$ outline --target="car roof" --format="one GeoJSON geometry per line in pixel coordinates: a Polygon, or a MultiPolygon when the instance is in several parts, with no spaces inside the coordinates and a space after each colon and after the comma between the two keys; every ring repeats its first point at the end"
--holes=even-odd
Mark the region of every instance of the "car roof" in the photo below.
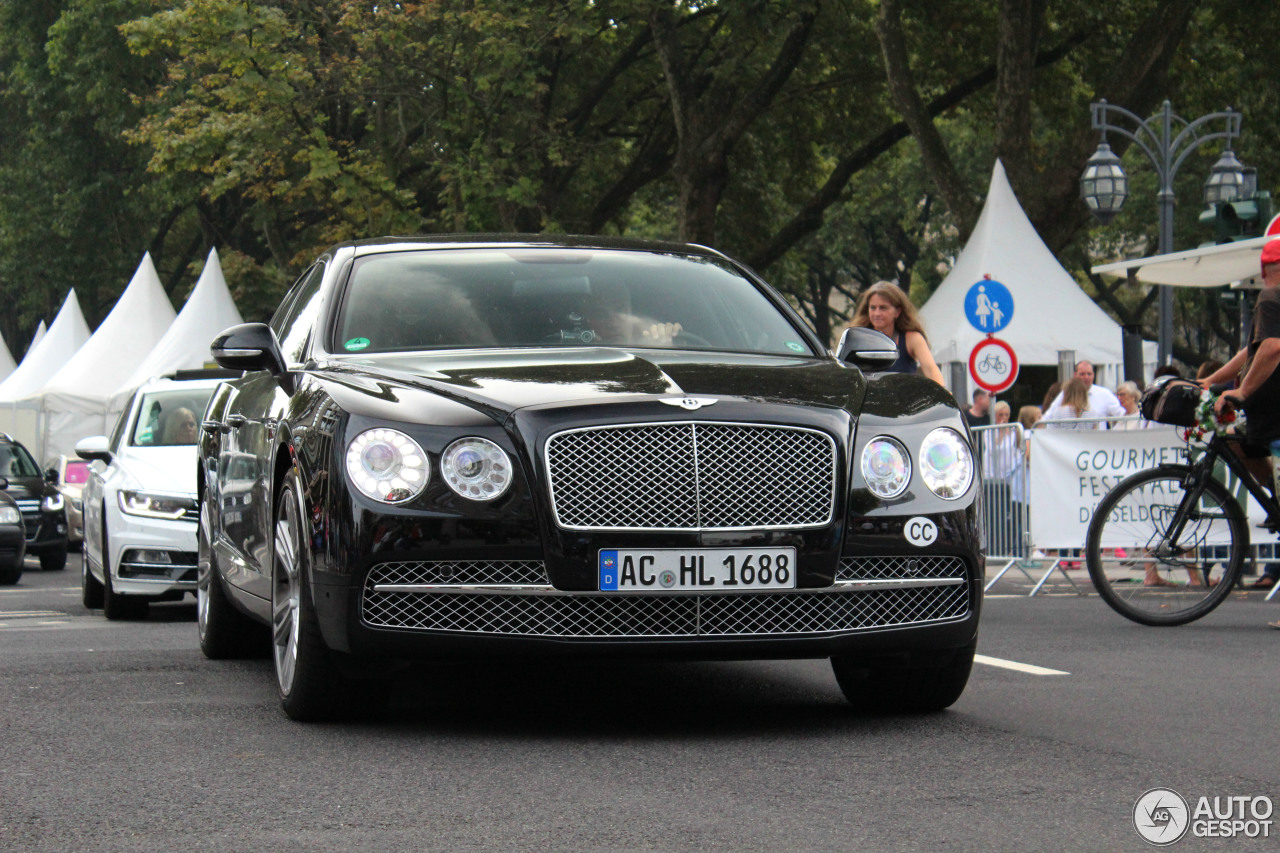
{"type": "Polygon", "coordinates": [[[333,250],[350,247],[357,256],[392,250],[459,248],[579,248],[675,253],[727,259],[721,252],[697,244],[613,237],[597,235],[569,235],[478,233],[389,236],[353,241],[335,246],[333,250]]]}

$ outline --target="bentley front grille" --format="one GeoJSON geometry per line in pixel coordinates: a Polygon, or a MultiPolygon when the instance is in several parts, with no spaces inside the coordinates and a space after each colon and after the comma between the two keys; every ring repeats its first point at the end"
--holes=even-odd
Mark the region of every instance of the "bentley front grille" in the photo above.
{"type": "Polygon", "coordinates": [[[546,457],[553,509],[559,526],[570,529],[713,530],[820,527],[830,523],[834,512],[836,476],[836,446],[831,436],[815,430],[765,425],[715,422],[679,422],[585,428],[556,433],[546,443],[546,457]]]}
{"type": "Polygon", "coordinates": [[[951,556],[923,556],[919,557],[883,556],[884,557],[842,557],[836,576],[837,582],[844,581],[931,578],[966,578],[966,563],[962,558],[951,556]]]}
{"type": "Polygon", "coordinates": [[[538,583],[459,590],[465,577],[478,586],[487,583],[484,579],[508,575],[513,565],[537,567],[528,577],[541,573],[541,564],[471,563],[452,564],[402,563],[375,567],[364,586],[361,618],[369,626],[478,635],[562,638],[641,638],[772,637],[844,633],[881,628],[953,621],[965,617],[970,611],[969,584],[961,577],[855,586],[790,592],[719,594],[632,594],[560,592],[538,583]],[[440,566],[465,567],[445,582],[440,566]]]}

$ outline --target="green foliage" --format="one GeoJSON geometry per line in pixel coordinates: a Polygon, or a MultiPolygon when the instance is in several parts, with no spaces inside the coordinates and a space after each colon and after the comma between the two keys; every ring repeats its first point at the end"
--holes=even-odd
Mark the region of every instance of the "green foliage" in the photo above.
{"type": "MultiPolygon", "coordinates": [[[[209,247],[216,246],[243,315],[263,319],[316,251],[337,241],[394,233],[471,231],[594,232],[674,239],[692,205],[711,203],[716,245],[760,265],[821,332],[836,334],[845,302],[871,281],[897,278],[921,304],[936,287],[965,238],[888,95],[873,0],[790,0],[657,4],[650,0],[259,0],[0,0],[0,296],[13,306],[0,327],[15,352],[74,284],[92,322],[105,314],[147,249],[179,304],[209,247]],[[794,28],[811,10],[817,16],[797,60],[771,97],[761,91],[794,28]],[[651,28],[667,9],[679,50],[662,55],[651,28]]],[[[1030,109],[1031,134],[1012,173],[1020,200],[1049,243],[1073,269],[1154,246],[1154,186],[1138,152],[1125,153],[1133,193],[1124,213],[1106,228],[1088,223],[1075,183],[1095,136],[1088,128],[1088,104],[1119,87],[1138,34],[1158,13],[1181,10],[1188,0],[1098,0],[1044,5],[1038,63],[1025,104],[1001,103],[994,84],[1004,4],[899,0],[914,85],[924,104],[947,100],[931,114],[959,180],[980,202],[1000,140],[999,118],[1013,105],[1030,109]]],[[[1196,7],[1167,71],[1153,71],[1134,98],[1154,105],[1167,96],[1185,116],[1233,105],[1245,113],[1245,130],[1235,149],[1271,189],[1280,170],[1280,107],[1267,84],[1280,21],[1228,0],[1205,0],[1196,7]]],[[[1179,184],[1178,247],[1198,243],[1199,185],[1220,148],[1208,148],[1184,165],[1179,184]]],[[[1120,287],[1097,296],[1118,318],[1154,322],[1140,292],[1120,287]]],[[[1197,341],[1192,324],[1208,310],[1189,295],[1179,300],[1189,347],[1222,347],[1222,333],[1197,341]]]]}

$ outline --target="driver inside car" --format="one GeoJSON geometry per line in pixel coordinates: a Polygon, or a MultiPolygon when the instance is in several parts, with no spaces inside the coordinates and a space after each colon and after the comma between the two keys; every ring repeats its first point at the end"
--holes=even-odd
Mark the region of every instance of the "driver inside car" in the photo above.
{"type": "MultiPolygon", "coordinates": [[[[642,317],[634,313],[628,291],[625,286],[608,282],[592,282],[592,289],[583,306],[583,316],[574,324],[580,324],[581,330],[579,337],[586,342],[597,341],[603,344],[653,346],[669,346],[682,330],[682,325],[677,322],[658,322],[650,318],[642,317]]],[[[574,322],[574,314],[569,314],[569,319],[574,322]]]]}

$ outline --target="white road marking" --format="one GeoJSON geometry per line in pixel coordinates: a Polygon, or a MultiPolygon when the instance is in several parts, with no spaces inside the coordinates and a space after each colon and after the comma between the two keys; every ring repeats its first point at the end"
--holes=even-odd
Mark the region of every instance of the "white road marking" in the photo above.
{"type": "Polygon", "coordinates": [[[990,666],[1022,672],[1035,675],[1067,675],[1071,673],[1038,666],[981,655],[975,655],[974,659],[975,663],[981,663],[990,666]]]}

